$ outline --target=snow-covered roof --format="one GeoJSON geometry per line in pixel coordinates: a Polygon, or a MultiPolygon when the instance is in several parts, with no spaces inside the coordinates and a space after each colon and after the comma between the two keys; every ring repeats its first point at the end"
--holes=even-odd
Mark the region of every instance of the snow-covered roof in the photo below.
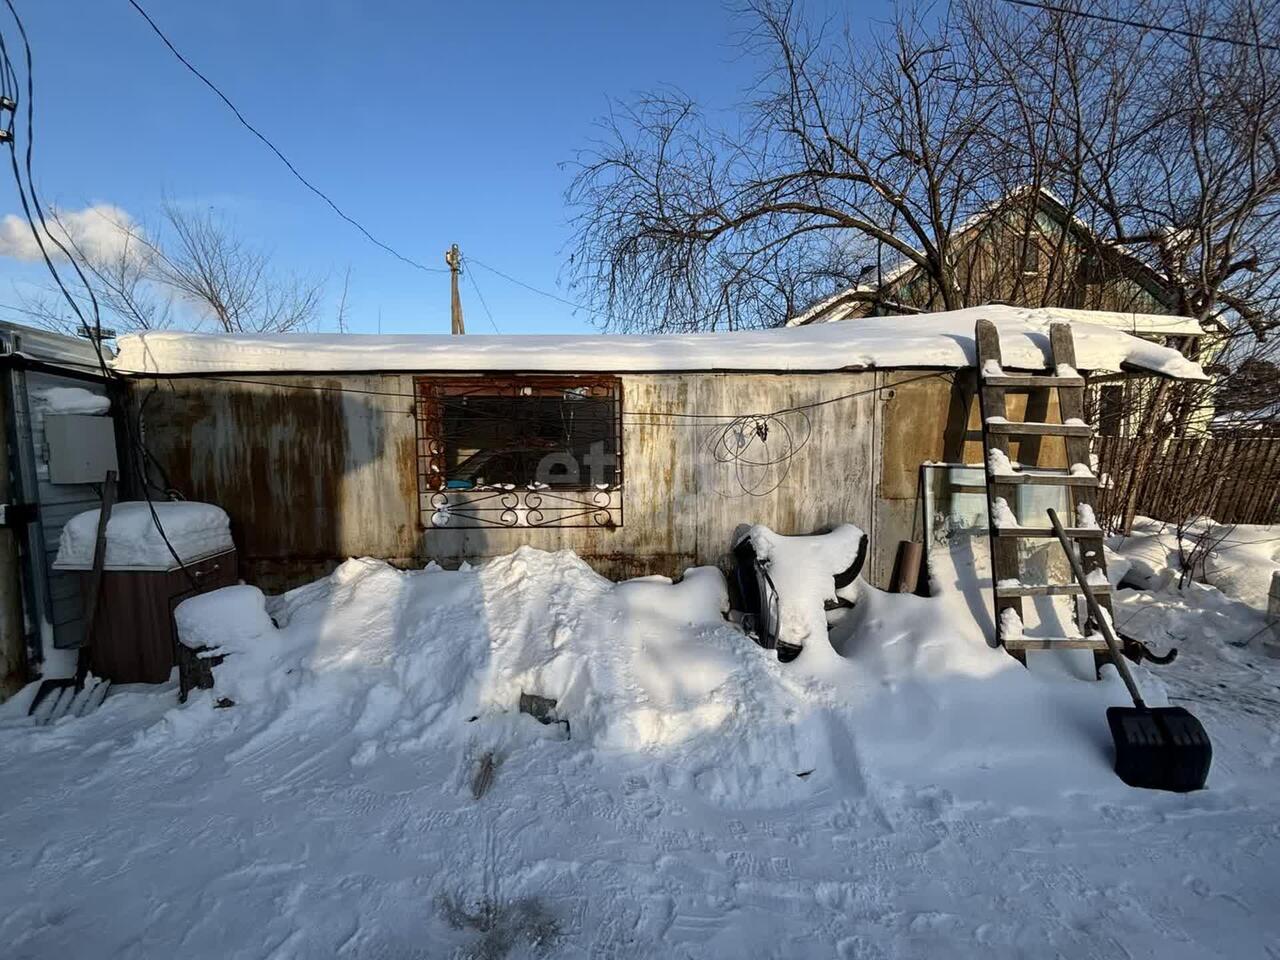
{"type": "MultiPolygon", "coordinates": [[[[97,353],[89,339],[71,336],[6,321],[0,321],[0,352],[20,354],[30,359],[57,365],[67,365],[78,368],[87,368],[97,371],[99,367],[97,353]]],[[[110,358],[113,352],[109,344],[103,343],[102,348],[105,357],[110,358]]]]}
{"type": "Polygon", "coordinates": [[[121,336],[114,365],[121,374],[170,375],[295,372],[651,372],[716,371],[807,372],[875,368],[961,368],[975,364],[974,327],[979,318],[991,319],[1001,329],[1004,366],[1038,370],[1047,367],[1049,323],[1062,320],[1073,324],[1078,368],[1097,371],[1138,369],[1180,378],[1204,379],[1202,368],[1176,351],[1130,335],[1097,319],[1093,312],[1058,309],[987,306],[940,313],[862,319],[856,322],[737,332],[639,336],[585,335],[462,336],[430,335],[296,334],[277,335],[209,334],[157,331],[121,336]]]}
{"type": "MultiPolygon", "coordinates": [[[[1141,337],[1161,336],[1198,337],[1205,333],[1198,320],[1188,317],[1118,311],[1086,310],[1058,310],[1070,314],[1079,321],[1110,327],[1141,337]]],[[[833,295],[787,321],[787,326],[830,323],[839,321],[864,322],[869,319],[885,319],[854,315],[862,301],[850,298],[850,294],[866,288],[856,287],[833,295]]],[[[903,319],[899,316],[891,319],[903,319]]]]}

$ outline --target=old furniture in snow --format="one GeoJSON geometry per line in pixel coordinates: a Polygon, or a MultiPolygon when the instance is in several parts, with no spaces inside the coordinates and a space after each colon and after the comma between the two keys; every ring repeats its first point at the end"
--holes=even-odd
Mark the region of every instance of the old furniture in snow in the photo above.
{"type": "MultiPolygon", "coordinates": [[[[160,683],[168,680],[176,663],[176,634],[173,621],[173,607],[188,597],[237,582],[237,561],[225,512],[205,503],[159,502],[118,503],[107,526],[104,569],[101,582],[102,601],[88,663],[94,675],[119,683],[160,683]],[[155,526],[158,518],[165,534],[155,526]]],[[[81,572],[85,578],[91,578],[91,552],[87,549],[88,531],[97,529],[98,511],[92,510],[71,519],[63,529],[56,569],[81,572]]]]}
{"type": "Polygon", "coordinates": [[[94,673],[118,683],[131,682],[158,683],[167,681],[176,663],[176,635],[173,624],[172,610],[185,598],[237,582],[235,550],[228,551],[186,562],[185,569],[175,563],[166,568],[120,568],[107,570],[103,576],[103,590],[108,599],[100,613],[101,620],[89,662],[94,673]]]}

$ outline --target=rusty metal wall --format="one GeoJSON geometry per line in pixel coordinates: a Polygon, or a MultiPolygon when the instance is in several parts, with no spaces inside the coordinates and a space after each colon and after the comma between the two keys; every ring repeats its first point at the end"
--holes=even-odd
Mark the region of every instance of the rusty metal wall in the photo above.
{"type": "MultiPolygon", "coordinates": [[[[908,538],[920,460],[943,460],[954,387],[951,375],[856,372],[812,375],[663,374],[623,376],[624,522],[619,528],[423,528],[419,520],[412,375],[377,375],[237,377],[234,382],[197,378],[134,382],[133,389],[148,447],[174,487],[186,497],[220,504],[230,514],[245,578],[272,592],[321,576],[346,557],[370,555],[408,566],[436,560],[447,566],[508,553],[524,543],[546,550],[571,548],[610,579],[655,573],[674,575],[693,564],[725,563],[733,532],[741,523],[762,522],[784,533],[808,533],[838,522],[854,522],[872,534],[871,578],[884,586],[899,539],[908,538]],[[724,422],[700,418],[832,402],[806,409],[810,434],[791,459],[779,488],[758,496],[744,490],[733,464],[717,462],[710,449],[724,422]]],[[[789,413],[780,419],[798,432],[803,418],[789,413]]]]}

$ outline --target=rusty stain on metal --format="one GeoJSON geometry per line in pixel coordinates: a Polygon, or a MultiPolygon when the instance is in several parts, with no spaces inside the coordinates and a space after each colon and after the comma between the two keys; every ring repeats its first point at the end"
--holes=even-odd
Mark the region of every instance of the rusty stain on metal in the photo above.
{"type": "MultiPolygon", "coordinates": [[[[411,399],[411,375],[271,376],[272,381],[287,379],[292,389],[246,382],[224,383],[195,378],[162,381],[145,408],[147,444],[184,496],[219,504],[230,514],[245,577],[272,593],[324,575],[349,556],[369,555],[412,569],[434,559],[448,567],[506,554],[525,544],[545,550],[571,549],[611,580],[651,574],[678,576],[692,564],[725,564],[733,533],[740,523],[761,522],[791,533],[808,533],[838,522],[854,522],[874,533],[879,469],[873,445],[883,438],[874,390],[881,373],[854,372],[823,375],[655,374],[622,376],[626,404],[620,436],[627,476],[621,488],[627,519],[620,527],[419,529],[418,457],[422,456],[411,399]],[[787,485],[766,497],[745,496],[706,452],[706,434],[715,424],[664,415],[689,413],[729,418],[744,408],[778,409],[847,395],[854,396],[810,410],[814,438],[795,455],[787,485]]],[[[135,401],[151,389],[151,380],[133,383],[135,401]]],[[[894,407],[911,402],[899,385],[894,407]]]]}
{"type": "Polygon", "coordinates": [[[148,445],[162,464],[171,484],[188,499],[216,503],[228,510],[236,543],[248,557],[330,554],[335,553],[334,518],[339,508],[338,489],[344,470],[346,439],[341,393],[322,390],[291,389],[183,380],[156,392],[148,403],[143,423],[148,445]]]}

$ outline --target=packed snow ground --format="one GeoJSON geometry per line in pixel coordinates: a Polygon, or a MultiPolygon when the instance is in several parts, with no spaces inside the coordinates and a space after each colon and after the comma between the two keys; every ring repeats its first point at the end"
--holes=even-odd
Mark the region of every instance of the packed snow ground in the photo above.
{"type": "Polygon", "coordinates": [[[1153,702],[1187,696],[1216,746],[1209,790],[1187,796],[1133,791],[1113,776],[1104,708],[1125,698],[1113,669],[1099,682],[1079,680],[1047,659],[1027,670],[986,645],[982,570],[958,549],[933,568],[939,597],[894,596],[857,585],[855,608],[835,612],[830,645],[810,643],[795,662],[782,665],[724,620],[725,582],[714,569],[612,585],[571,554],[523,549],[473,570],[401,572],[374,560],[350,560],[328,578],[264,603],[250,587],[193,612],[184,629],[229,651],[215,688],[178,707],[173,688],[117,690],[95,714],[36,730],[22,717],[32,687],[0,709],[0,937],[7,957],[843,957],[1260,957],[1280,955],[1280,784],[1279,663],[1213,629],[1198,596],[1120,590],[1117,619],[1149,609],[1153,642],[1162,649],[1174,630],[1183,653],[1172,666],[1137,671],[1153,702]],[[521,691],[555,698],[570,731],[515,712],[521,691]],[[493,782],[477,800],[471,788],[489,756],[493,782]]]}

